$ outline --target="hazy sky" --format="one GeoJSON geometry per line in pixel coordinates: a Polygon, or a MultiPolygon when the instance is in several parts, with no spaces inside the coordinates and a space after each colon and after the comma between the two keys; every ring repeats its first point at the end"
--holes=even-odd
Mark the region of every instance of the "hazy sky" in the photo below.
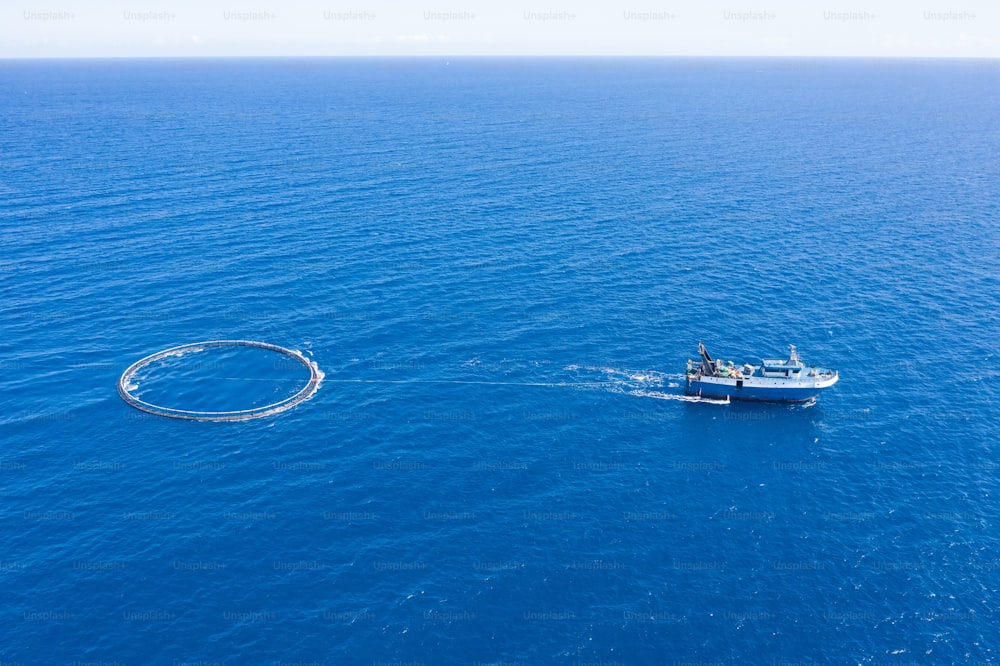
{"type": "Polygon", "coordinates": [[[479,1],[317,0],[1,0],[0,5],[0,57],[314,55],[694,55],[1000,57],[1000,3],[996,0],[841,0],[794,2],[786,0],[704,0],[697,5],[655,0],[485,0],[479,1]]]}

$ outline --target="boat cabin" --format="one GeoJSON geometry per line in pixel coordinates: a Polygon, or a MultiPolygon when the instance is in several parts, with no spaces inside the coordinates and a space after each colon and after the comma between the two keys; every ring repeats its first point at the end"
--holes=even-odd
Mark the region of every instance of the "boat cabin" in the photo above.
{"type": "Polygon", "coordinates": [[[765,377],[775,377],[798,378],[802,376],[805,366],[798,355],[794,345],[790,345],[790,356],[788,360],[770,359],[763,359],[761,367],[761,375],[765,377]]]}

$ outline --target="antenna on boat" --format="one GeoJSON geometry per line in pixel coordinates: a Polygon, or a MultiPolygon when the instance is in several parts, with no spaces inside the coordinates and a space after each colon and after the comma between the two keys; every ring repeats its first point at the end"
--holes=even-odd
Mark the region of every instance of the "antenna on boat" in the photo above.
{"type": "Polygon", "coordinates": [[[794,345],[790,344],[790,363],[799,363],[800,359],[794,345]]]}

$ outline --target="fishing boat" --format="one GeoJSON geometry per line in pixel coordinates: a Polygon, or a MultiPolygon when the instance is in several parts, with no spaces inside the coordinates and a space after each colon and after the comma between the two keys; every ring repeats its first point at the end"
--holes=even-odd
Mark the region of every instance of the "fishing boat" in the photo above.
{"type": "Polygon", "coordinates": [[[764,359],[757,365],[746,363],[738,365],[731,361],[714,360],[710,355],[703,344],[699,342],[700,364],[688,359],[685,394],[717,399],[774,402],[805,402],[815,398],[820,391],[837,383],[839,376],[838,371],[806,365],[800,358],[794,345],[790,345],[790,355],[788,359],[764,359]]]}

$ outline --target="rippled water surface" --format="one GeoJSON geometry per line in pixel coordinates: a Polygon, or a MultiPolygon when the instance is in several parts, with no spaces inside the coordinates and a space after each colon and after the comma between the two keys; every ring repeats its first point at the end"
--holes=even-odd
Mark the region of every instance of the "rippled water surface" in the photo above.
{"type": "MultiPolygon", "coordinates": [[[[1000,270],[1000,68],[978,61],[382,59],[372,60],[6,62],[0,65],[0,489],[1,661],[23,663],[822,663],[986,663],[997,659],[998,550],[1000,270]],[[191,423],[138,413],[115,394],[119,374],[136,360],[170,346],[217,338],[262,340],[307,353],[327,375],[314,398],[276,417],[240,423],[191,423]],[[701,339],[717,356],[738,361],[783,355],[793,342],[807,362],[837,368],[842,380],[809,408],[681,401],[681,374],[701,339]]],[[[150,371],[145,395],[185,408],[239,408],[268,401],[307,375],[258,350],[237,350],[194,369],[166,362],[150,371]]]]}

